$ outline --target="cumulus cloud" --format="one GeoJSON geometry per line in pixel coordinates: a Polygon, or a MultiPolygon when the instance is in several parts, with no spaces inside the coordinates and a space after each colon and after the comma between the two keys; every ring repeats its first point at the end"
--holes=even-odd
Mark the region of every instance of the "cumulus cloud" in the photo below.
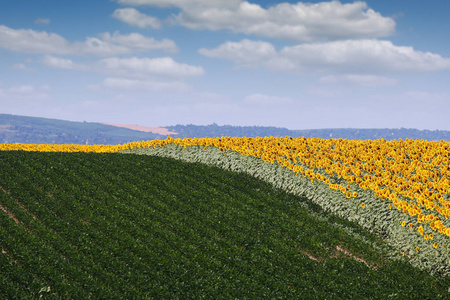
{"type": "Polygon", "coordinates": [[[247,66],[251,66],[253,64],[258,64],[267,60],[272,59],[277,56],[277,52],[274,46],[268,42],[258,41],[253,41],[245,39],[240,42],[227,42],[214,49],[207,49],[203,48],[199,50],[199,53],[205,56],[214,57],[230,60],[234,62],[239,65],[247,66]]]}
{"type": "Polygon", "coordinates": [[[243,40],[239,42],[227,42],[214,49],[200,49],[199,53],[206,56],[220,58],[232,61],[239,66],[262,66],[270,70],[285,72],[297,72],[301,73],[318,71],[362,74],[384,72],[429,72],[450,69],[450,59],[433,53],[417,51],[412,47],[397,46],[389,41],[371,39],[369,40],[351,40],[317,43],[309,43],[283,48],[279,51],[273,51],[271,45],[266,42],[243,40]],[[267,49],[262,56],[257,49],[262,46],[267,49]]]}
{"type": "Polygon", "coordinates": [[[44,31],[36,31],[29,29],[18,29],[18,30],[7,27],[3,25],[0,25],[0,48],[2,48],[14,51],[29,53],[44,53],[63,54],[67,54],[70,52],[71,44],[65,39],[59,35],[52,33],[48,33],[44,31]]]}
{"type": "Polygon", "coordinates": [[[43,61],[42,61],[45,65],[49,67],[62,69],[77,70],[85,70],[88,68],[84,65],[75,63],[71,60],[53,56],[49,55],[46,55],[43,59],[43,61]]]}
{"type": "Polygon", "coordinates": [[[109,43],[116,44],[143,52],[148,51],[157,50],[161,50],[174,53],[180,51],[174,41],[165,39],[158,41],[153,38],[144,36],[140,34],[136,33],[131,33],[127,35],[122,35],[117,31],[112,34],[106,33],[100,34],[102,40],[109,43]]]}
{"type": "Polygon", "coordinates": [[[43,31],[37,31],[29,29],[13,29],[0,24],[0,47],[8,50],[27,53],[41,53],[57,55],[80,55],[111,56],[129,54],[140,52],[145,52],[155,50],[161,50],[171,52],[176,52],[177,48],[174,42],[170,40],[157,41],[152,38],[146,37],[137,33],[133,33],[126,35],[122,35],[117,31],[112,35],[108,33],[99,34],[100,38],[94,37],[87,37],[84,42],[70,42],[60,35],[43,31]]]}
{"type": "Polygon", "coordinates": [[[112,15],[113,17],[122,21],[130,25],[139,27],[144,28],[151,27],[149,28],[157,29],[161,28],[161,23],[158,19],[141,13],[133,8],[125,8],[121,9],[116,9],[112,15]]]}
{"type": "Polygon", "coordinates": [[[413,47],[395,46],[391,41],[373,40],[347,40],[325,43],[305,44],[292,47],[285,47],[280,51],[280,55],[290,60],[298,65],[308,66],[341,68],[346,69],[363,70],[370,69],[376,71],[408,72],[413,71],[424,72],[441,70],[450,68],[450,59],[428,52],[415,51],[413,47]]]}
{"type": "Polygon", "coordinates": [[[180,78],[200,76],[204,74],[204,70],[202,67],[179,63],[169,57],[153,58],[142,58],[134,57],[124,58],[114,57],[106,58],[90,64],[82,64],[73,62],[72,60],[63,58],[46,55],[43,60],[44,64],[50,67],[62,69],[81,70],[102,73],[111,76],[119,76],[131,78],[166,77],[180,78]]]}
{"type": "Polygon", "coordinates": [[[357,1],[353,3],[342,4],[338,1],[322,2],[314,4],[299,2],[295,4],[283,3],[264,8],[259,5],[240,0],[231,0],[225,1],[213,0],[118,0],[119,3],[127,5],[144,5],[164,7],[176,7],[182,10],[171,18],[173,22],[190,29],[203,30],[216,30],[227,29],[233,32],[277,39],[307,42],[316,40],[363,39],[390,36],[395,32],[395,21],[391,18],[382,16],[377,12],[369,8],[365,2],[357,1]]]}
{"type": "Polygon", "coordinates": [[[179,63],[169,57],[153,58],[139,58],[135,57],[125,58],[112,57],[112,58],[101,59],[94,68],[108,74],[113,74],[122,76],[137,77],[157,76],[180,77],[189,77],[200,76],[204,74],[203,68],[196,66],[192,66],[187,64],[179,63]]]}

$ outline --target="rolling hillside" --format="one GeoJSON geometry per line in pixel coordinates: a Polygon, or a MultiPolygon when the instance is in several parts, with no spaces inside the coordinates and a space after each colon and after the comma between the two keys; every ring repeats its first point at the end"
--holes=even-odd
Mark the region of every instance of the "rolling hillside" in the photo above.
{"type": "Polygon", "coordinates": [[[400,260],[391,261],[386,254],[387,247],[382,240],[354,224],[325,212],[306,198],[290,195],[248,175],[227,171],[197,163],[189,163],[161,157],[110,153],[56,153],[1,151],[0,156],[0,248],[0,297],[9,299],[40,298],[86,299],[91,298],[153,298],[157,299],[196,298],[258,298],[263,299],[304,297],[310,299],[374,298],[448,298],[449,278],[429,275],[400,260]]]}
{"type": "MultiPolygon", "coordinates": [[[[122,144],[135,141],[158,139],[163,139],[169,136],[176,138],[215,137],[225,136],[242,137],[257,137],[267,136],[282,137],[286,136],[297,137],[311,137],[327,139],[334,138],[366,140],[383,139],[389,140],[400,139],[422,139],[431,141],[450,140],[450,131],[437,131],[410,129],[358,129],[354,128],[330,129],[290,130],[286,128],[263,126],[236,126],[226,125],[220,126],[216,124],[206,125],[180,125],[159,127],[160,131],[149,132],[124,128],[128,126],[117,124],[115,126],[98,123],[84,122],[74,122],[51,119],[0,114],[0,143],[26,143],[49,144],[122,144]]],[[[137,129],[141,126],[133,125],[127,127],[137,129]]]]}
{"type": "Polygon", "coordinates": [[[75,122],[53,119],[18,116],[4,114],[0,114],[0,143],[14,143],[57,144],[121,144],[134,141],[162,138],[163,136],[149,132],[143,132],[104,124],[87,122],[75,122]]]}

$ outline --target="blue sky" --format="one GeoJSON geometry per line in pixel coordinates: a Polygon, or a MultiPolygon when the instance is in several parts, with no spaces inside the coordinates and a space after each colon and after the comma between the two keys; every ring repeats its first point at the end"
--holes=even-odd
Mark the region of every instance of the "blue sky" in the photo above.
{"type": "Polygon", "coordinates": [[[0,5],[0,113],[63,119],[67,120],[155,126],[182,124],[206,125],[211,123],[250,126],[274,126],[292,129],[332,128],[405,128],[450,130],[450,55],[449,22],[450,0],[418,1],[414,0],[342,1],[318,1],[168,0],[108,0],[96,1],[16,0],[0,5]]]}

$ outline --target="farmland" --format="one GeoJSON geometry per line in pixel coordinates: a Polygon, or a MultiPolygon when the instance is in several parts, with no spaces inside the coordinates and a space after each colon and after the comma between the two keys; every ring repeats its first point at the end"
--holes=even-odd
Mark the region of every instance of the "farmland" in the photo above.
{"type": "Polygon", "coordinates": [[[449,247],[448,236],[448,143],[416,141],[362,141],[278,138],[169,139],[114,146],[42,145],[1,145],[0,158],[1,249],[1,297],[12,298],[47,296],[55,298],[201,298],[293,298],[300,293],[308,298],[404,298],[409,297],[448,298],[449,247]]]}

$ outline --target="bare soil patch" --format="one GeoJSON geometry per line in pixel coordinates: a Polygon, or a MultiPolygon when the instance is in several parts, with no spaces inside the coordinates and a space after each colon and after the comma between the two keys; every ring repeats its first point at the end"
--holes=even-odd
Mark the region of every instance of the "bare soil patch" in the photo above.
{"type": "Polygon", "coordinates": [[[151,132],[157,134],[166,135],[170,135],[174,134],[174,135],[178,134],[177,132],[173,132],[168,130],[167,128],[161,127],[152,127],[136,125],[119,124],[115,124],[103,123],[104,125],[108,125],[125,128],[138,131],[147,132],[151,132]]]}

